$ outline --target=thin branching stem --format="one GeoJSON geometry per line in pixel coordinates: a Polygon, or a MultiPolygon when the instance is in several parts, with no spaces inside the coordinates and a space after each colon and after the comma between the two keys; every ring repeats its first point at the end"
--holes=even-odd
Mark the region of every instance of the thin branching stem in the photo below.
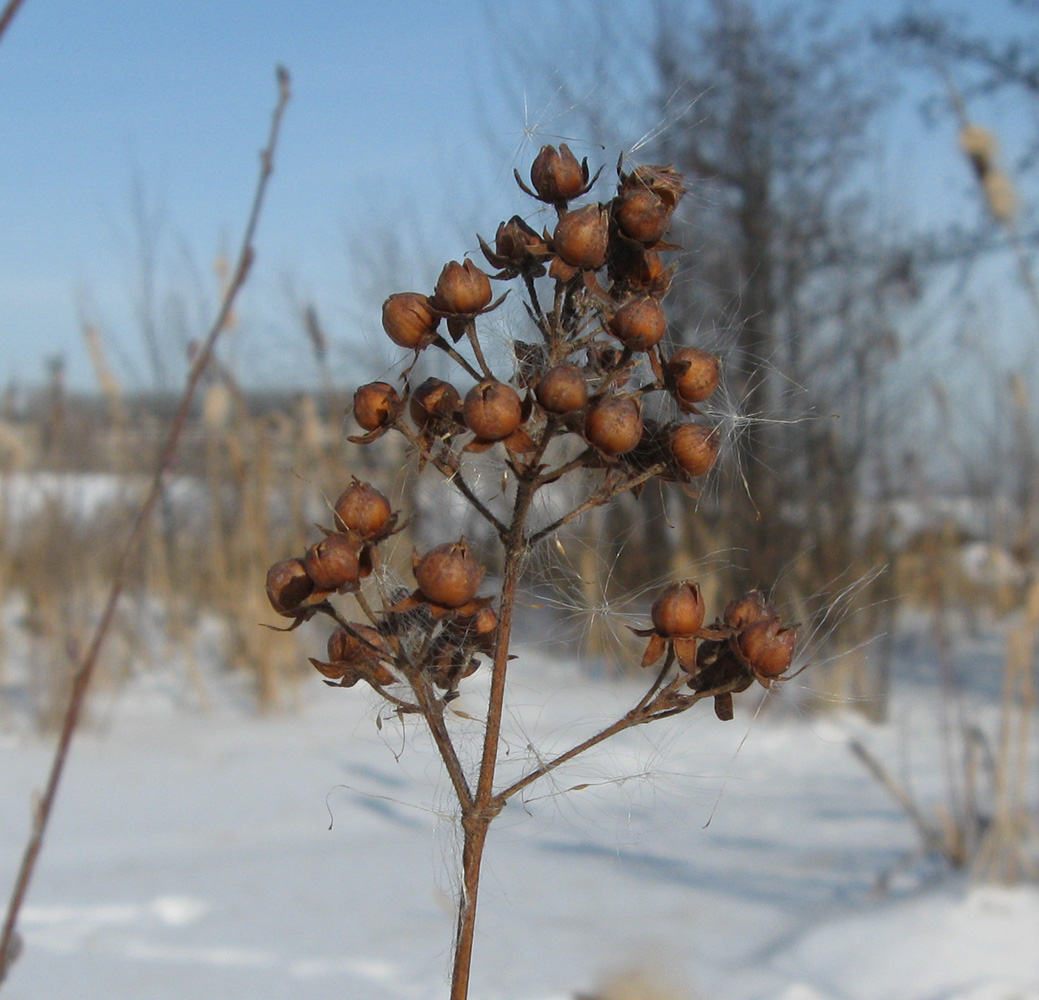
{"type": "Polygon", "coordinates": [[[255,254],[253,242],[270,178],[283,116],[291,94],[289,73],[279,66],[277,72],[278,95],[261,161],[260,172],[234,270],[213,323],[190,369],[178,408],[143,502],[133,522],[103,609],[89,645],[73,676],[71,692],[46,786],[34,811],[32,826],[7,911],[0,943],[0,983],[10,964],[9,957],[18,915],[33,875],[74,733],[77,727],[89,685],[102,651],[131,568],[131,560],[142,538],[163,488],[163,481],[178,448],[196,390],[212,358],[218,338],[227,327],[234,303],[247,278],[255,254]]]}

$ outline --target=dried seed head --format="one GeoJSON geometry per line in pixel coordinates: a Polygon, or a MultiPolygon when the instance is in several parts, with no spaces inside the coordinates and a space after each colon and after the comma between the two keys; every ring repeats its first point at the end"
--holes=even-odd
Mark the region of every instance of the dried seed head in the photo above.
{"type": "Polygon", "coordinates": [[[672,212],[661,198],[651,189],[644,187],[634,187],[619,195],[614,204],[614,217],[621,232],[631,239],[650,247],[663,239],[670,225],[672,212]]]}
{"type": "Polygon", "coordinates": [[[353,663],[374,663],[381,659],[391,659],[392,652],[386,638],[374,628],[368,625],[359,623],[351,623],[350,629],[338,625],[329,638],[327,645],[328,659],[334,662],[341,661],[353,663]]]}
{"type": "Polygon", "coordinates": [[[760,681],[773,679],[783,674],[791,666],[797,637],[797,629],[783,627],[778,616],[757,621],[740,632],[736,638],[737,648],[760,681]]]}
{"type": "Polygon", "coordinates": [[[561,144],[558,150],[550,145],[543,146],[531,167],[530,177],[533,186],[542,199],[549,202],[567,201],[582,194],[588,181],[587,161],[580,163],[566,144],[561,144]]]}
{"type": "Polygon", "coordinates": [[[399,346],[409,349],[420,350],[427,346],[434,337],[439,318],[433,311],[428,297],[419,293],[411,292],[404,292],[391,295],[384,301],[382,309],[382,322],[384,330],[393,342],[399,346]]]}
{"type": "Polygon", "coordinates": [[[495,249],[497,258],[516,267],[521,267],[528,262],[542,260],[549,256],[545,240],[519,216],[513,216],[509,221],[500,223],[495,238],[495,249]]]}
{"type": "Polygon", "coordinates": [[[314,589],[314,581],[308,576],[303,560],[296,558],[277,562],[269,568],[266,578],[266,592],[273,609],[280,615],[292,617],[306,598],[310,596],[314,589]]]}
{"type": "Polygon", "coordinates": [[[414,571],[419,589],[426,599],[436,604],[449,608],[456,608],[466,604],[475,597],[485,571],[473,558],[464,538],[457,542],[443,544],[427,552],[418,562],[414,571]]]}
{"type": "Polygon", "coordinates": [[[449,418],[461,407],[461,398],[457,390],[450,384],[434,377],[425,379],[414,391],[409,402],[409,412],[413,421],[421,428],[438,419],[449,418]]]}
{"type": "Polygon", "coordinates": [[[479,312],[489,304],[492,298],[492,292],[488,276],[473,263],[469,258],[462,263],[451,261],[445,265],[437,282],[432,302],[435,308],[445,313],[471,315],[479,312]]]}
{"type": "Polygon", "coordinates": [[[391,516],[391,506],[389,500],[369,483],[355,479],[353,484],[344,491],[335,502],[334,509],[337,525],[344,529],[353,531],[366,540],[374,539],[386,528],[391,516]]]}
{"type": "Polygon", "coordinates": [[[355,587],[360,579],[359,559],[357,551],[347,536],[343,534],[332,534],[311,546],[307,551],[304,561],[306,572],[318,591],[332,591],[347,587],[355,587]]]}
{"type": "Polygon", "coordinates": [[[467,426],[480,439],[486,441],[498,441],[508,437],[519,427],[522,421],[522,401],[513,386],[494,380],[485,380],[472,388],[467,394],[463,406],[463,418],[467,426]]]}
{"type": "Polygon", "coordinates": [[[555,251],[565,264],[581,269],[595,270],[603,266],[606,260],[609,237],[609,220],[607,211],[597,203],[567,213],[559,220],[553,235],[552,244],[555,251]]]}
{"type": "Polygon", "coordinates": [[[623,196],[634,190],[647,189],[659,198],[669,211],[673,211],[686,191],[683,176],[674,170],[672,166],[655,166],[645,165],[637,168],[629,174],[622,176],[619,186],[619,193],[623,196]]]}
{"type": "Polygon", "coordinates": [[[629,301],[622,306],[608,323],[608,330],[631,350],[648,350],[660,341],[666,331],[667,322],[665,313],[659,302],[650,297],[639,297],[629,301]]]}
{"type": "Polygon", "coordinates": [[[694,347],[682,347],[675,351],[665,366],[665,375],[676,394],[684,403],[694,404],[707,399],[715,390],[719,384],[721,365],[720,358],[707,352],[694,347]]]}
{"type": "Polygon", "coordinates": [[[754,623],[763,619],[775,617],[775,609],[761,590],[753,590],[737,598],[733,599],[726,607],[723,613],[723,621],[734,629],[741,630],[754,623]]]}
{"type": "Polygon", "coordinates": [[[397,414],[400,404],[400,398],[396,390],[391,384],[379,381],[366,384],[359,387],[354,394],[353,410],[356,421],[365,431],[372,431],[388,425],[397,414]]]}
{"type": "Polygon", "coordinates": [[[564,414],[580,409],[587,404],[588,396],[588,387],[584,372],[580,367],[570,364],[561,364],[549,369],[541,378],[535,390],[536,399],[545,410],[557,414],[564,414]]]}
{"type": "Polygon", "coordinates": [[[603,398],[590,409],[585,420],[585,436],[588,441],[606,455],[615,456],[631,451],[638,443],[642,435],[643,423],[639,406],[634,400],[624,397],[611,396],[603,398]]]}
{"type": "Polygon", "coordinates": [[[689,476],[696,477],[706,474],[716,462],[720,448],[720,439],[716,430],[699,424],[689,422],[676,425],[669,436],[669,446],[676,465],[689,476]]]}
{"type": "Polygon", "coordinates": [[[691,638],[703,626],[706,610],[699,584],[689,579],[668,586],[654,601],[651,611],[652,621],[659,634],[669,638],[674,637],[691,638]]]}

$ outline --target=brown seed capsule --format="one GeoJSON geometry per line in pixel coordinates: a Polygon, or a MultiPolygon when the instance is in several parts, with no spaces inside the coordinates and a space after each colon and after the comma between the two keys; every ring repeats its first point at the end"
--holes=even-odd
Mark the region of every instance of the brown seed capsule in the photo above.
{"type": "Polygon", "coordinates": [[[473,558],[464,538],[457,542],[443,544],[427,552],[418,562],[414,571],[419,589],[428,601],[450,608],[461,607],[475,597],[485,570],[473,558]]]}
{"type": "Polygon", "coordinates": [[[412,291],[392,294],[384,301],[382,309],[382,323],[385,331],[392,341],[399,346],[409,349],[420,350],[428,345],[434,336],[439,319],[432,310],[429,297],[412,291]]]}
{"type": "Polygon", "coordinates": [[[654,601],[651,611],[652,621],[659,634],[665,637],[692,637],[703,626],[706,610],[699,584],[693,581],[686,580],[668,586],[654,601]]]}
{"type": "Polygon", "coordinates": [[[596,403],[588,413],[585,422],[585,436],[589,442],[605,454],[612,456],[623,454],[633,449],[638,443],[642,435],[643,425],[639,405],[633,400],[626,397],[606,397],[596,403]]]}
{"type": "Polygon", "coordinates": [[[508,437],[517,429],[522,421],[522,401],[513,386],[494,380],[485,380],[472,388],[467,394],[463,406],[463,418],[467,426],[480,439],[486,441],[498,441],[508,437]]]}
{"type": "Polygon", "coordinates": [[[462,264],[452,261],[445,265],[437,282],[432,302],[436,309],[446,313],[469,315],[477,313],[490,303],[492,296],[490,281],[487,275],[467,258],[462,264]]]}
{"type": "Polygon", "coordinates": [[[383,531],[391,517],[391,506],[389,500],[369,483],[356,480],[339,497],[335,503],[334,510],[338,526],[345,530],[352,530],[366,540],[376,537],[383,531]]]}
{"type": "Polygon", "coordinates": [[[658,301],[650,297],[640,297],[628,301],[617,311],[608,324],[609,331],[631,350],[647,350],[658,343],[665,334],[667,325],[666,314],[658,301]]]}
{"type": "Polygon", "coordinates": [[[359,582],[359,559],[357,551],[346,535],[340,534],[332,534],[311,546],[304,559],[305,568],[316,589],[322,591],[332,591],[354,586],[359,582]]]}
{"type": "Polygon", "coordinates": [[[744,629],[737,637],[736,642],[740,652],[759,679],[771,679],[781,676],[791,665],[797,638],[797,630],[783,627],[778,616],[758,621],[744,629]]]}
{"type": "Polygon", "coordinates": [[[580,269],[595,270],[603,266],[606,260],[609,236],[609,220],[607,211],[598,204],[592,204],[565,214],[559,221],[555,229],[552,241],[554,250],[565,263],[580,269]]]}
{"type": "Polygon", "coordinates": [[[400,404],[400,398],[396,390],[391,384],[384,382],[374,382],[360,386],[354,394],[353,411],[358,424],[366,431],[372,431],[385,426],[390,423],[396,414],[400,404]]]}
{"type": "Polygon", "coordinates": [[[551,413],[564,414],[580,409],[588,402],[588,387],[584,372],[580,367],[570,364],[561,364],[550,369],[542,376],[535,390],[536,399],[543,408],[551,413]]]}
{"type": "Polygon", "coordinates": [[[621,195],[640,189],[647,189],[659,198],[668,209],[673,211],[686,191],[683,175],[679,174],[672,166],[658,166],[644,165],[637,168],[630,173],[622,176],[619,188],[621,195]]]}
{"type": "Polygon", "coordinates": [[[671,453],[677,466],[689,476],[696,477],[706,474],[714,465],[720,449],[720,439],[716,430],[692,422],[679,424],[670,433],[669,444],[671,453]]]}
{"type": "Polygon", "coordinates": [[[436,419],[452,417],[461,406],[461,397],[455,388],[448,383],[434,377],[425,379],[414,391],[409,402],[409,412],[413,421],[420,429],[436,419]]]}
{"type": "Polygon", "coordinates": [[[341,661],[359,663],[372,663],[382,659],[388,659],[393,655],[386,638],[374,628],[368,625],[359,623],[351,623],[351,630],[339,625],[328,639],[327,650],[329,660],[334,662],[341,661]]]}
{"type": "Polygon", "coordinates": [[[268,598],[274,610],[283,616],[292,617],[302,603],[314,591],[314,583],[308,575],[303,560],[296,558],[277,562],[268,569],[266,580],[266,590],[268,598]]]}
{"type": "Polygon", "coordinates": [[[672,212],[656,193],[645,187],[634,187],[618,196],[614,203],[614,217],[621,232],[634,241],[650,246],[662,240],[670,225],[672,212]]]}
{"type": "Polygon", "coordinates": [[[737,598],[733,599],[726,607],[723,613],[723,621],[728,625],[738,630],[743,629],[752,624],[763,619],[775,617],[775,609],[761,590],[753,590],[737,598]]]}
{"type": "Polygon", "coordinates": [[[544,239],[519,216],[514,216],[507,223],[503,222],[499,225],[495,239],[495,248],[497,257],[517,267],[521,266],[531,260],[539,260],[547,257],[548,253],[544,239]]]}
{"type": "Polygon", "coordinates": [[[705,400],[714,392],[719,383],[721,366],[720,358],[707,352],[694,347],[682,347],[675,351],[664,367],[667,380],[682,401],[692,404],[705,400]]]}
{"type": "Polygon", "coordinates": [[[530,175],[534,188],[543,199],[550,202],[565,201],[581,195],[588,181],[587,163],[581,164],[566,144],[561,144],[558,150],[550,145],[543,146],[532,164],[530,175]]]}

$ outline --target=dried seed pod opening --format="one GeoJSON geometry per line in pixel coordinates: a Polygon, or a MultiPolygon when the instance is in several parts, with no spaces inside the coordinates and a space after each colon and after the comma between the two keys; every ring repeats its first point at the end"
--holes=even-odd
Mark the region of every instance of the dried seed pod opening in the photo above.
{"type": "Polygon", "coordinates": [[[716,430],[703,425],[689,422],[677,425],[671,432],[669,439],[670,450],[676,464],[683,472],[692,477],[698,477],[707,473],[716,462],[720,448],[720,438],[716,430]]]}
{"type": "Polygon", "coordinates": [[[413,421],[420,429],[436,419],[452,417],[461,406],[461,397],[457,390],[450,384],[433,376],[425,380],[414,390],[409,403],[409,412],[413,421]]]}
{"type": "Polygon", "coordinates": [[[492,293],[489,277],[470,260],[466,259],[463,263],[452,261],[445,265],[437,282],[432,302],[435,308],[445,313],[468,315],[477,313],[491,303],[492,293]]]}
{"type": "Polygon", "coordinates": [[[366,431],[372,431],[388,425],[396,415],[400,406],[400,398],[396,390],[391,384],[379,381],[366,384],[359,387],[354,394],[353,407],[354,416],[358,424],[366,431]]]}
{"type": "Polygon", "coordinates": [[[354,531],[366,540],[375,538],[386,528],[392,512],[389,500],[369,483],[356,480],[335,501],[334,512],[339,526],[346,530],[354,531]]]}
{"type": "Polygon", "coordinates": [[[495,380],[485,380],[474,387],[468,392],[463,405],[463,418],[468,428],[480,439],[486,441],[498,441],[508,437],[522,424],[522,402],[514,387],[495,380]]]}
{"type": "Polygon", "coordinates": [[[666,314],[658,301],[650,297],[638,297],[627,302],[616,312],[607,325],[610,332],[631,350],[647,350],[657,344],[665,334],[667,325],[666,314]]]}
{"type": "Polygon", "coordinates": [[[347,536],[342,534],[332,534],[311,546],[307,551],[304,561],[305,568],[316,589],[322,591],[332,591],[356,586],[360,578],[359,554],[347,536]]]}
{"type": "Polygon", "coordinates": [[[622,176],[619,187],[619,193],[623,195],[635,190],[646,189],[652,192],[668,209],[673,211],[685,192],[684,177],[671,166],[660,166],[644,165],[638,167],[630,173],[622,176]]]}
{"type": "Polygon", "coordinates": [[[759,679],[773,679],[778,677],[791,667],[797,636],[797,630],[792,628],[784,628],[778,616],[754,622],[736,636],[736,644],[740,652],[759,679]]]}
{"type": "Polygon", "coordinates": [[[564,263],[579,269],[595,270],[603,266],[606,260],[609,238],[609,220],[607,211],[598,204],[592,204],[565,214],[559,221],[555,229],[552,240],[553,248],[564,263]]]}
{"type": "Polygon", "coordinates": [[[382,309],[382,322],[384,330],[394,343],[404,348],[418,350],[425,348],[434,337],[439,318],[433,311],[429,298],[421,293],[409,292],[392,294],[384,301],[382,309]]]}
{"type": "Polygon", "coordinates": [[[628,397],[605,397],[590,408],[585,421],[585,437],[594,446],[606,455],[615,456],[631,451],[639,442],[644,428],[639,405],[628,397]]]}
{"type": "Polygon", "coordinates": [[[544,259],[549,255],[545,241],[542,236],[518,216],[513,216],[509,221],[500,223],[495,236],[495,249],[497,258],[516,267],[520,267],[529,262],[544,259]]]}
{"type": "Polygon", "coordinates": [[[775,617],[775,609],[762,591],[756,589],[730,601],[723,613],[723,620],[725,624],[739,630],[763,619],[775,617]]]}
{"type": "Polygon", "coordinates": [[[484,575],[484,568],[475,561],[464,538],[457,542],[442,544],[429,551],[417,562],[415,574],[419,589],[427,600],[447,608],[461,607],[474,598],[484,575]]]}
{"type": "Polygon", "coordinates": [[[280,615],[291,617],[314,590],[314,582],[308,574],[302,559],[292,558],[275,563],[269,568],[266,578],[266,592],[273,609],[280,615]]]}
{"type": "Polygon", "coordinates": [[[705,400],[712,395],[720,382],[721,358],[694,347],[682,347],[675,351],[664,367],[668,382],[682,402],[694,404],[705,400]]]}
{"type": "Polygon", "coordinates": [[[535,390],[535,396],[538,402],[543,408],[551,413],[562,415],[580,409],[586,405],[588,398],[588,386],[583,369],[578,366],[570,364],[560,364],[550,369],[542,376],[535,390]]]}
{"type": "Polygon", "coordinates": [[[558,150],[550,145],[543,146],[532,164],[530,176],[533,187],[541,198],[549,202],[566,201],[581,195],[588,181],[588,170],[586,160],[582,165],[566,144],[561,144],[558,150]]]}
{"type": "Polygon", "coordinates": [[[692,637],[703,626],[706,610],[699,584],[689,579],[668,586],[656,599],[652,605],[651,616],[654,625],[659,634],[666,637],[692,637]]]}

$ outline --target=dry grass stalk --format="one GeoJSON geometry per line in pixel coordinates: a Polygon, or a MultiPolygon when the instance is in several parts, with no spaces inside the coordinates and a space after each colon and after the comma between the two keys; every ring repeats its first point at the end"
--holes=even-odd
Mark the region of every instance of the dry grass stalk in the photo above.
{"type": "Polygon", "coordinates": [[[282,119],[290,94],[288,73],[278,67],[278,98],[272,117],[268,141],[261,154],[261,169],[235,269],[215,320],[191,368],[176,416],[153,474],[149,490],[132,525],[107,597],[101,617],[82,656],[78,661],[56,751],[47,784],[34,813],[32,827],[6,913],[0,944],[0,982],[7,973],[13,956],[17,918],[35,867],[72,740],[81,714],[86,694],[114,620],[119,600],[128,579],[132,556],[146,534],[163,487],[163,481],[178,447],[196,389],[212,357],[217,340],[230,315],[238,292],[246,280],[253,258],[253,239],[273,165],[273,159],[282,119]]]}

